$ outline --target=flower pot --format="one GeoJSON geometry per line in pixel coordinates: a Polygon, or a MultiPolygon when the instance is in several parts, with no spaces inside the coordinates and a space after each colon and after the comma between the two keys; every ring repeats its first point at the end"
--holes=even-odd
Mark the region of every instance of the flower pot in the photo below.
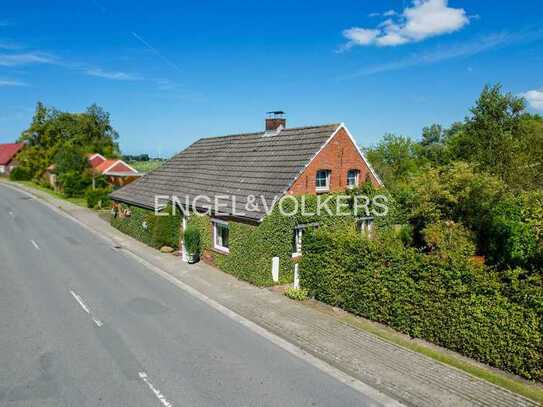
{"type": "Polygon", "coordinates": [[[198,262],[199,260],[199,255],[197,254],[187,254],[187,261],[189,264],[193,264],[198,262]]]}

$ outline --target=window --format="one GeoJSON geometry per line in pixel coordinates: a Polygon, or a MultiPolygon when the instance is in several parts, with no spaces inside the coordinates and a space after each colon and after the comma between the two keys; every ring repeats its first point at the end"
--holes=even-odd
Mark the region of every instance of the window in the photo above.
{"type": "Polygon", "coordinates": [[[214,248],[224,252],[229,252],[229,232],[228,223],[218,220],[213,220],[214,232],[214,248]]]}
{"type": "Polygon", "coordinates": [[[310,228],[318,228],[319,224],[317,223],[312,223],[310,224],[305,224],[299,225],[294,228],[292,247],[292,257],[302,256],[302,247],[303,237],[306,231],[310,228]]]}
{"type": "Polygon", "coordinates": [[[318,170],[316,174],[316,190],[317,192],[322,191],[328,191],[330,187],[330,175],[331,171],[329,170],[318,170]]]}
{"type": "Polygon", "coordinates": [[[359,180],[359,170],[353,169],[352,169],[348,171],[347,176],[347,187],[349,188],[353,188],[358,186],[359,180]]]}
{"type": "Polygon", "coordinates": [[[371,237],[371,235],[373,228],[373,218],[371,217],[364,217],[366,218],[362,218],[358,219],[357,226],[359,232],[368,237],[371,237]]]}

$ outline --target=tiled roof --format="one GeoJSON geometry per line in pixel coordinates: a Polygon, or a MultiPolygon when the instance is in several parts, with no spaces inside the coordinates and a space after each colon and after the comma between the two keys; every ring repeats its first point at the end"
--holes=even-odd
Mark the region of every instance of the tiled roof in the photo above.
{"type": "Polygon", "coordinates": [[[105,173],[114,172],[118,173],[137,174],[137,172],[132,169],[126,164],[122,160],[116,159],[105,159],[104,161],[94,167],[94,169],[100,173],[105,173]]]}
{"type": "MultiPolygon", "coordinates": [[[[265,214],[264,206],[260,204],[258,210],[248,212],[246,208],[247,196],[252,195],[260,199],[262,195],[270,206],[275,197],[281,197],[309,162],[337,129],[339,124],[285,129],[274,135],[268,135],[263,132],[200,139],[155,170],[136,181],[112,193],[112,199],[154,209],[156,195],[177,196],[183,203],[187,196],[190,200],[199,195],[208,197],[213,201],[217,195],[235,196],[236,213],[246,212],[243,217],[259,221],[265,214]]],[[[228,203],[227,207],[221,207],[221,211],[232,214],[233,210],[230,200],[221,200],[221,203],[228,203]]],[[[201,201],[204,208],[206,202],[201,201]]]]}
{"type": "Polygon", "coordinates": [[[7,165],[24,146],[24,144],[22,143],[13,143],[11,144],[0,144],[0,165],[7,165]]]}

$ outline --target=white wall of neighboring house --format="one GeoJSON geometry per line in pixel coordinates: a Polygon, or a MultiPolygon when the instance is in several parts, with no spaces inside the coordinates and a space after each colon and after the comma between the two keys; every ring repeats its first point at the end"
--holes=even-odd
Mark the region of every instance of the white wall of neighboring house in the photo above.
{"type": "Polygon", "coordinates": [[[5,166],[4,165],[0,165],[0,174],[5,174],[6,170],[5,166]]]}

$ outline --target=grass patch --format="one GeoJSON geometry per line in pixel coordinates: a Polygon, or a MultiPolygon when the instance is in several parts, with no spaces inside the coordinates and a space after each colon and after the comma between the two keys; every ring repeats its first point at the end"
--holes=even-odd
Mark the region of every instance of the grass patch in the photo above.
{"type": "Polygon", "coordinates": [[[77,197],[67,198],[61,193],[54,191],[51,189],[38,184],[32,181],[12,181],[12,182],[38,190],[46,193],[56,198],[61,199],[76,205],[87,208],[86,198],[82,197],[77,197]]]}
{"type": "Polygon", "coordinates": [[[148,161],[131,161],[127,163],[138,171],[145,173],[149,172],[157,168],[165,162],[161,160],[150,160],[148,161]]]}
{"type": "Polygon", "coordinates": [[[343,322],[354,327],[371,333],[386,341],[400,346],[429,357],[440,362],[466,372],[476,377],[538,402],[543,405],[543,386],[536,383],[531,383],[522,379],[517,379],[511,375],[503,373],[491,368],[487,368],[479,365],[475,362],[471,363],[467,360],[451,353],[442,351],[430,345],[425,345],[419,342],[412,341],[406,338],[392,330],[350,315],[346,315],[339,318],[343,322]]]}

